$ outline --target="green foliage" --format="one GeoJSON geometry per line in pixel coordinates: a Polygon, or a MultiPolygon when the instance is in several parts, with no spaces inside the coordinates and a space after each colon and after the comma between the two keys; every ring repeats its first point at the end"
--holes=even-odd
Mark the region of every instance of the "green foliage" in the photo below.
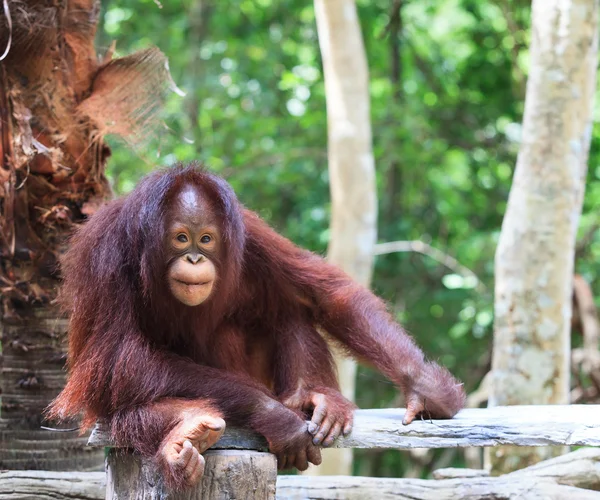
{"type": "MultiPolygon", "coordinates": [[[[493,260],[519,144],[529,45],[529,2],[525,0],[404,0],[399,29],[390,20],[390,0],[361,0],[357,1],[370,68],[373,132],[380,206],[379,241],[422,240],[451,255],[480,278],[478,286],[430,258],[412,252],[378,257],[373,282],[374,290],[389,301],[395,313],[431,358],[440,360],[465,381],[467,389],[473,391],[489,368],[493,313],[493,260]]],[[[153,44],[166,52],[175,83],[188,94],[184,99],[173,94],[166,105],[163,130],[145,150],[133,149],[115,139],[108,172],[118,194],[129,191],[141,175],[158,166],[197,158],[230,180],[241,200],[299,245],[324,254],[328,243],[329,201],[326,148],[327,139],[324,85],[312,2],[296,0],[182,0],[178,2],[151,0],[105,0],[98,43],[106,48],[114,38],[121,54],[153,44]]],[[[357,400],[363,408],[397,404],[395,388],[369,369],[360,369],[357,400]]],[[[402,453],[357,452],[356,471],[377,475],[401,476],[412,465],[402,453]]],[[[599,224],[595,209],[600,201],[599,131],[595,127],[582,226],[582,235],[599,224]]],[[[599,273],[600,239],[592,236],[578,257],[577,268],[592,283],[599,273]]]]}

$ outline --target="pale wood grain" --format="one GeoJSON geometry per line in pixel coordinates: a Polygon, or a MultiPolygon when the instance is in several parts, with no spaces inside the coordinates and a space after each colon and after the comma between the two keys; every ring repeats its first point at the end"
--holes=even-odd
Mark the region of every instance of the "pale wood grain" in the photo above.
{"type": "MultiPolygon", "coordinates": [[[[391,449],[438,448],[509,445],[522,446],[571,445],[600,446],[600,405],[550,405],[546,406],[519,406],[478,409],[464,409],[451,420],[418,420],[407,426],[401,425],[405,409],[359,410],[355,411],[355,424],[350,436],[338,439],[334,446],[340,448],[386,448],[391,449]]],[[[248,431],[229,428],[215,449],[227,448],[265,450],[265,440],[248,431]]],[[[90,436],[89,444],[93,446],[111,446],[103,425],[99,425],[90,436]]]]}
{"type": "MultiPolygon", "coordinates": [[[[576,451],[497,478],[485,477],[434,480],[352,477],[333,476],[329,477],[281,476],[277,478],[277,500],[304,499],[349,499],[366,500],[371,498],[397,500],[433,500],[456,499],[478,500],[501,498],[506,500],[543,499],[600,500],[600,488],[600,449],[587,448],[576,451]]],[[[104,473],[90,472],[0,471],[0,499],[5,500],[53,500],[58,499],[81,500],[100,500],[105,498],[106,479],[104,473]]],[[[217,472],[231,479],[235,474],[226,466],[217,472]]],[[[204,498],[183,493],[176,500],[204,498]]],[[[273,475],[272,462],[265,467],[273,475]]],[[[230,454],[224,464],[235,457],[230,454]]],[[[263,498],[256,495],[248,498],[263,498]]],[[[136,462],[129,462],[130,467],[136,462]]]]}

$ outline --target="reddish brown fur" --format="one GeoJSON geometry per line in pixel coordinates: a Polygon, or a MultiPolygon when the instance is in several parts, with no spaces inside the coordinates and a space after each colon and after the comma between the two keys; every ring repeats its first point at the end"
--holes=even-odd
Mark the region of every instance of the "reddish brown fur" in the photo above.
{"type": "Polygon", "coordinates": [[[78,231],[63,261],[64,282],[61,299],[70,313],[69,381],[48,412],[52,418],[67,418],[83,413],[83,427],[89,427],[99,417],[109,418],[114,441],[131,445],[146,456],[154,455],[163,436],[178,423],[178,413],[156,409],[156,404],[169,397],[195,401],[234,425],[246,425],[266,436],[275,453],[286,449],[292,454],[311,445],[301,412],[310,393],[330,394],[330,411],[348,411],[353,407],[340,395],[330,352],[318,329],[322,329],[360,359],[374,365],[402,389],[408,400],[423,401],[428,417],[451,418],[464,404],[464,389],[445,369],[424,360],[422,352],[387,312],[383,302],[322,258],[299,248],[267,226],[256,214],[242,207],[225,181],[193,165],[181,166],[147,176],[130,196],[107,204],[78,231]],[[216,262],[218,282],[209,300],[197,307],[184,306],[171,297],[166,286],[163,247],[165,217],[175,195],[188,183],[202,188],[220,221],[225,250],[216,262]]]}

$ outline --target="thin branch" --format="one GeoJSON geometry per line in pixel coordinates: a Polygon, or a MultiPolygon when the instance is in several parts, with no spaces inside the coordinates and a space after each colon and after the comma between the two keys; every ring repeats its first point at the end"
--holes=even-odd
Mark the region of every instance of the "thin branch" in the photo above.
{"type": "Polygon", "coordinates": [[[590,286],[581,275],[575,274],[573,284],[575,303],[579,319],[581,323],[584,342],[584,349],[591,355],[597,354],[599,345],[600,335],[600,323],[598,318],[598,314],[594,300],[593,293],[590,286]]]}
{"type": "Polygon", "coordinates": [[[470,408],[477,408],[483,403],[487,402],[489,398],[490,389],[492,384],[492,373],[490,370],[483,378],[478,388],[473,392],[468,395],[467,402],[467,406],[470,408]]]}
{"type": "Polygon", "coordinates": [[[486,291],[486,287],[476,274],[468,268],[460,263],[453,257],[419,240],[412,240],[410,241],[396,241],[377,244],[374,251],[374,255],[381,255],[398,252],[413,252],[425,255],[440,263],[457,274],[476,280],[476,289],[482,291],[486,291]]]}
{"type": "Polygon", "coordinates": [[[400,16],[400,11],[402,7],[403,0],[394,0],[389,13],[389,20],[381,33],[378,37],[380,40],[384,38],[393,30],[394,25],[398,20],[400,16]]]}
{"type": "Polygon", "coordinates": [[[576,248],[575,252],[576,256],[576,260],[582,257],[588,249],[589,246],[592,242],[597,232],[600,227],[600,221],[591,225],[588,229],[578,240],[576,244],[576,248]]]}
{"type": "Polygon", "coordinates": [[[511,6],[504,0],[494,0],[493,3],[495,3],[505,18],[509,32],[513,39],[514,43],[510,53],[515,82],[520,97],[524,97],[527,78],[523,71],[519,65],[519,59],[521,51],[524,47],[523,44],[518,42],[518,33],[524,29],[516,23],[516,21],[511,10],[511,6]]]}

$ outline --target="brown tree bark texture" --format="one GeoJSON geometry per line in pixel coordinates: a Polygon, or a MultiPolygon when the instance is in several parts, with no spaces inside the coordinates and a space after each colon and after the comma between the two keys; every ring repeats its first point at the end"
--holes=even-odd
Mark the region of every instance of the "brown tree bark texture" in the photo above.
{"type": "MultiPolygon", "coordinates": [[[[3,216],[0,222],[2,260],[0,270],[2,315],[0,373],[0,468],[61,470],[66,469],[88,470],[102,467],[102,451],[85,449],[85,437],[79,437],[77,432],[64,433],[41,430],[42,411],[51,399],[58,394],[64,382],[64,355],[63,340],[68,324],[51,302],[56,296],[56,264],[68,223],[81,218],[90,205],[102,200],[110,191],[101,171],[107,151],[101,141],[93,137],[94,127],[82,123],[76,107],[89,92],[94,74],[99,65],[93,46],[98,8],[95,1],[56,2],[56,8],[45,7],[42,2],[11,2],[12,46],[7,58],[1,64],[3,94],[1,94],[3,151],[0,173],[0,200],[3,216]]],[[[8,26],[0,25],[0,46],[6,47],[8,26]]]]}
{"type": "Polygon", "coordinates": [[[85,440],[75,432],[54,432],[40,429],[43,409],[60,390],[64,382],[66,320],[54,305],[58,282],[58,258],[74,225],[93,212],[112,193],[103,172],[110,151],[103,141],[104,133],[118,133],[132,140],[149,126],[160,104],[161,82],[167,82],[164,56],[154,49],[113,61],[110,52],[100,61],[93,46],[101,2],[94,0],[16,0],[8,3],[10,24],[6,15],[0,16],[0,53],[10,44],[8,55],[0,64],[0,429],[0,469],[88,470],[102,467],[103,451],[85,449],[85,440]]]}

